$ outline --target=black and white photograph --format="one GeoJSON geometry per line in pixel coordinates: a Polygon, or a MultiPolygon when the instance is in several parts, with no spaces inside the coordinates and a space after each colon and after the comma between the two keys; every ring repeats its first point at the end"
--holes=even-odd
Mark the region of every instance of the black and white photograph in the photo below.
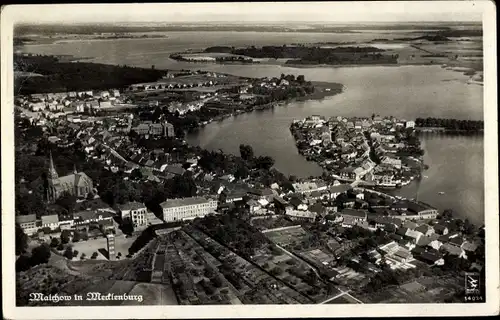
{"type": "Polygon", "coordinates": [[[165,318],[314,317],[408,315],[493,315],[499,313],[498,159],[495,3],[488,1],[349,1],[343,2],[292,2],[12,5],[2,7],[2,237],[4,310],[8,319],[165,318]]]}

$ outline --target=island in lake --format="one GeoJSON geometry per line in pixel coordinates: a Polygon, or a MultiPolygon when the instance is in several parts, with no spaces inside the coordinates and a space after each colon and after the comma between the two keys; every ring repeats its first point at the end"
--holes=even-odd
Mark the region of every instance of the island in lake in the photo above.
{"type": "Polygon", "coordinates": [[[258,63],[263,59],[285,59],[287,65],[313,65],[318,64],[335,65],[380,64],[397,64],[398,54],[384,54],[386,50],[368,46],[343,46],[331,48],[327,48],[318,46],[308,46],[300,45],[290,46],[284,45],[282,46],[271,46],[238,48],[223,46],[216,46],[207,48],[202,52],[175,53],[170,56],[173,59],[184,61],[223,62],[228,62],[233,61],[247,63],[258,63]]]}
{"type": "Polygon", "coordinates": [[[416,178],[420,178],[422,172],[425,168],[422,157],[424,153],[414,129],[416,125],[414,121],[399,120],[392,117],[383,118],[377,115],[373,115],[369,118],[355,118],[331,117],[328,121],[325,117],[313,115],[302,120],[295,120],[290,127],[300,153],[312,161],[318,162],[332,177],[357,184],[390,188],[406,185],[416,178]]]}

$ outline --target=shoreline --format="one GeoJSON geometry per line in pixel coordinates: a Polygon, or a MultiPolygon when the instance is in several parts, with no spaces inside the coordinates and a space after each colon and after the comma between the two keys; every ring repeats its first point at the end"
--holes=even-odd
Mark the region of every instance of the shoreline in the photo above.
{"type": "Polygon", "coordinates": [[[290,98],[261,105],[253,106],[251,110],[242,110],[231,113],[223,114],[216,117],[212,119],[206,123],[202,122],[198,124],[200,128],[204,127],[213,122],[219,122],[231,117],[234,117],[240,114],[251,113],[255,111],[259,111],[268,110],[273,108],[277,106],[282,107],[286,106],[294,102],[301,101],[307,101],[322,100],[328,97],[337,95],[343,93],[346,87],[345,85],[339,83],[327,82],[317,82],[311,81],[315,88],[315,92],[309,95],[301,97],[290,98]],[[325,90],[318,92],[317,90],[318,85],[325,90]],[[330,89],[330,91],[326,91],[326,89],[330,89]]]}

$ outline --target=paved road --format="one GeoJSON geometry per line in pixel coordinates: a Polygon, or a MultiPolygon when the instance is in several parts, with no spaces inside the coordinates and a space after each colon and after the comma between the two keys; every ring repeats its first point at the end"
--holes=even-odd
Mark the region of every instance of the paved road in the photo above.
{"type": "Polygon", "coordinates": [[[351,298],[356,301],[360,304],[363,304],[363,302],[353,296],[348,292],[350,291],[342,291],[343,290],[336,288],[342,292],[341,293],[324,301],[319,304],[325,304],[333,300],[345,295],[349,296],[351,298]]]}

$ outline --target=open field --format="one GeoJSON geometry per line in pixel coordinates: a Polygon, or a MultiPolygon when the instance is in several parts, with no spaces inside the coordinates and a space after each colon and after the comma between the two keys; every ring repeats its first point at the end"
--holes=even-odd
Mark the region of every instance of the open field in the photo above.
{"type": "MultiPolygon", "coordinates": [[[[109,258],[103,255],[103,249],[107,251],[107,238],[102,237],[95,239],[90,239],[86,241],[82,241],[74,243],[71,243],[73,250],[78,250],[79,253],[77,258],[74,260],[80,259],[81,254],[84,252],[88,260],[94,252],[98,252],[97,259],[102,260],[106,260],[109,258]]],[[[117,255],[120,251],[122,255],[121,259],[127,259],[124,257],[128,254],[128,250],[133,242],[134,242],[137,236],[134,236],[127,238],[123,235],[115,236],[115,251],[117,255]]]]}

